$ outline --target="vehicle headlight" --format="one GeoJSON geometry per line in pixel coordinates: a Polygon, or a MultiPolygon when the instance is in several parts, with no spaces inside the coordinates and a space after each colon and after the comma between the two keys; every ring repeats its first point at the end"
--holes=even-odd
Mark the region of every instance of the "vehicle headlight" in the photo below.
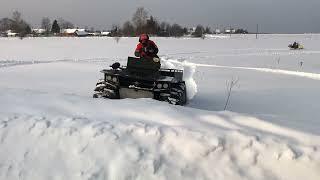
{"type": "Polygon", "coordinates": [[[106,79],[108,80],[112,80],[112,77],[111,76],[107,76],[106,79]]]}
{"type": "Polygon", "coordinates": [[[170,86],[166,83],[164,83],[163,85],[163,89],[164,87],[165,89],[169,87],[170,86]]]}
{"type": "Polygon", "coordinates": [[[160,59],[156,57],[155,58],[154,56],[153,61],[157,63],[160,62],[160,59]]]}
{"type": "Polygon", "coordinates": [[[157,84],[157,88],[161,89],[162,88],[162,84],[158,83],[160,84],[157,84]]]}
{"type": "Polygon", "coordinates": [[[113,82],[117,82],[117,78],[115,77],[113,77],[112,80],[113,82]]]}

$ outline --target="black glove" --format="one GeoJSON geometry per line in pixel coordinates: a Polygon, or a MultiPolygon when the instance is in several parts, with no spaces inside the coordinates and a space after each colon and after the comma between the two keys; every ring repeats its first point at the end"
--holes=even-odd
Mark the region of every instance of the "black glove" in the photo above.
{"type": "Polygon", "coordinates": [[[149,53],[153,54],[154,53],[154,49],[151,47],[149,47],[148,50],[149,53]]]}
{"type": "Polygon", "coordinates": [[[145,53],[148,53],[148,48],[147,47],[143,47],[142,51],[145,53]]]}

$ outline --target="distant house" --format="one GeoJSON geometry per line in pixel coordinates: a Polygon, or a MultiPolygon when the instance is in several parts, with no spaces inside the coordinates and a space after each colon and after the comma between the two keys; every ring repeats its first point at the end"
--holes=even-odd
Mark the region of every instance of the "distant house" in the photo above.
{"type": "Polygon", "coordinates": [[[100,31],[95,31],[97,32],[88,32],[88,35],[91,36],[102,36],[100,31]]]}
{"type": "Polygon", "coordinates": [[[89,33],[85,31],[82,31],[76,30],[74,33],[75,36],[80,37],[84,37],[89,36],[89,33]]]}
{"type": "Polygon", "coordinates": [[[15,37],[19,34],[17,33],[12,32],[12,30],[7,30],[6,32],[6,36],[9,37],[15,37]]]}
{"type": "Polygon", "coordinates": [[[84,33],[81,32],[85,32],[85,29],[81,29],[75,28],[77,29],[62,29],[61,31],[62,35],[67,36],[77,36],[79,33],[79,35],[84,33]]]}
{"type": "Polygon", "coordinates": [[[42,34],[43,34],[47,31],[44,29],[32,29],[32,32],[39,35],[42,34]]]}
{"type": "Polygon", "coordinates": [[[220,34],[221,32],[221,30],[219,29],[215,29],[214,33],[215,31],[215,34],[220,34]]]}
{"type": "Polygon", "coordinates": [[[109,36],[110,34],[110,32],[103,31],[102,33],[101,31],[101,36],[109,36]]]}

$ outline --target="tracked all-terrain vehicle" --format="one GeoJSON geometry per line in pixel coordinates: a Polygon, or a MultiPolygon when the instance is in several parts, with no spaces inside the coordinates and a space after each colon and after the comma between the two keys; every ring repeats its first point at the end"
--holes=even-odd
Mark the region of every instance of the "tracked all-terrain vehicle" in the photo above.
{"type": "Polygon", "coordinates": [[[300,50],[304,49],[304,46],[298,43],[292,43],[294,44],[290,44],[287,46],[291,49],[289,50],[300,50]]]}
{"type": "Polygon", "coordinates": [[[119,63],[114,63],[111,67],[113,69],[105,69],[101,71],[104,75],[104,78],[99,80],[96,85],[93,96],[95,98],[121,99],[126,98],[152,98],[161,101],[166,101],[172,104],[181,105],[185,105],[187,102],[186,85],[183,79],[183,71],[175,69],[160,69],[160,58],[142,58],[128,57],[127,66],[123,66],[121,67],[119,63]]]}

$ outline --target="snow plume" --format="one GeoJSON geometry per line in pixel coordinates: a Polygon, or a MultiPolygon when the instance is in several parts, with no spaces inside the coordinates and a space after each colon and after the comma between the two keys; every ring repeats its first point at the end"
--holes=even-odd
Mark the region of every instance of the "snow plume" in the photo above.
{"type": "Polygon", "coordinates": [[[174,59],[170,59],[162,58],[161,61],[161,68],[174,69],[179,69],[184,71],[183,78],[184,82],[185,81],[187,88],[187,96],[188,100],[190,100],[194,97],[197,92],[197,85],[194,79],[193,80],[193,76],[196,70],[196,65],[193,64],[186,61],[182,61],[182,62],[179,61],[174,59]]]}

